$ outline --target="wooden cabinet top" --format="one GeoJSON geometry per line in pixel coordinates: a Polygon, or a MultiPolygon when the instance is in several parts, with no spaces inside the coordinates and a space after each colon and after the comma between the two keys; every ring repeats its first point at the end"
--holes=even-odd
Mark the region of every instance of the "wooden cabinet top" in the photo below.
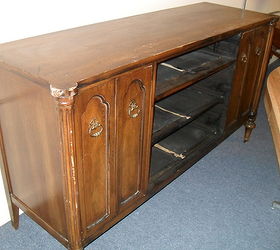
{"type": "Polygon", "coordinates": [[[81,85],[103,79],[122,72],[125,70],[157,60],[161,60],[171,55],[220,39],[225,36],[271,21],[273,16],[209,3],[201,3],[154,12],[105,22],[85,26],[2,44],[0,46],[0,65],[27,77],[48,88],[50,84],[59,89],[67,89],[73,87],[77,83],[81,85]]]}

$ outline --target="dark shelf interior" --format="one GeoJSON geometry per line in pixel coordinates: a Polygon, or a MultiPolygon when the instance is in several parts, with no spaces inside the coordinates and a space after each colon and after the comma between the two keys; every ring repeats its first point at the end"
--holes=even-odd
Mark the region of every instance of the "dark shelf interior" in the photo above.
{"type": "Polygon", "coordinates": [[[191,86],[183,90],[156,103],[155,107],[155,111],[153,131],[153,136],[152,143],[153,145],[170,134],[174,132],[183,126],[187,124],[196,118],[201,114],[212,107],[218,104],[223,102],[223,96],[210,90],[210,94],[209,92],[205,87],[202,91],[194,86],[191,86]]]}
{"type": "Polygon", "coordinates": [[[194,51],[163,62],[158,65],[156,92],[155,100],[159,100],[180,90],[195,82],[196,82],[224,69],[231,65],[235,61],[237,53],[237,45],[239,41],[239,35],[238,35],[225,40],[194,51]]]}
{"type": "Polygon", "coordinates": [[[226,101],[229,96],[231,88],[232,78],[235,67],[235,64],[232,65],[212,75],[207,78],[197,82],[195,85],[196,88],[201,90],[202,91],[207,91],[209,95],[210,94],[223,96],[225,100],[226,101]]]}
{"type": "Polygon", "coordinates": [[[185,162],[189,160],[197,154],[199,154],[202,149],[218,138],[220,134],[217,130],[213,129],[215,127],[215,122],[211,121],[211,125],[206,125],[198,121],[194,121],[183,127],[153,146],[152,150],[151,171],[151,181],[155,184],[165,179],[176,172],[185,162]]]}
{"type": "Polygon", "coordinates": [[[228,102],[231,91],[232,80],[235,68],[235,62],[240,35],[232,37],[197,50],[166,61],[158,65],[158,70],[157,75],[154,120],[152,143],[152,151],[150,175],[150,182],[156,185],[162,181],[173,175],[183,166],[187,164],[193,159],[196,159],[212,145],[216,143],[223,134],[227,111],[228,102]]]}

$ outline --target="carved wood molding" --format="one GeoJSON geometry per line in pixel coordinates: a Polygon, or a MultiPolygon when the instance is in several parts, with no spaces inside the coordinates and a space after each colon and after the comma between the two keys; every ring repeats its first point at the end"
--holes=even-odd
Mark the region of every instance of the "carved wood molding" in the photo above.
{"type": "Polygon", "coordinates": [[[274,27],[276,24],[278,20],[278,18],[275,18],[271,20],[269,24],[270,26],[274,27]]]}
{"type": "Polygon", "coordinates": [[[64,181],[64,200],[66,215],[67,230],[69,246],[72,249],[82,249],[81,226],[81,219],[79,203],[77,175],[75,139],[74,130],[74,116],[73,111],[74,97],[77,93],[77,86],[72,88],[63,90],[55,88],[50,85],[51,95],[55,98],[57,105],[58,115],[60,132],[61,148],[62,169],[65,178],[64,181]]]}
{"type": "MultiPolygon", "coordinates": [[[[119,199],[120,203],[119,205],[123,206],[135,198],[139,196],[144,195],[143,189],[142,176],[142,163],[143,149],[142,147],[143,143],[142,138],[143,140],[144,129],[145,113],[146,107],[145,103],[146,97],[146,87],[142,79],[133,79],[129,84],[123,97],[124,103],[128,102],[130,104],[127,106],[128,110],[127,114],[129,117],[129,119],[135,119],[134,123],[140,123],[140,131],[137,139],[139,147],[137,166],[138,173],[137,180],[137,186],[135,192],[129,194],[129,196],[124,197],[122,193],[119,194],[119,199]],[[137,90],[137,95],[135,95],[135,90],[137,90]]],[[[123,169],[119,168],[121,177],[123,169]]],[[[125,181],[120,179],[119,182],[122,183],[125,181]]]]}
{"type": "MultiPolygon", "coordinates": [[[[111,184],[110,177],[111,166],[110,166],[108,157],[110,154],[109,143],[109,137],[110,131],[109,124],[109,120],[110,104],[103,95],[98,94],[91,97],[83,112],[81,118],[87,125],[89,120],[87,114],[91,114],[90,116],[94,114],[89,124],[88,131],[82,126],[83,132],[82,138],[84,138],[82,145],[82,155],[84,156],[88,153],[93,154],[97,154],[102,147],[105,147],[103,156],[105,160],[104,165],[100,165],[101,163],[95,165],[90,167],[95,170],[97,166],[102,168],[106,177],[104,179],[106,193],[105,206],[104,213],[95,218],[87,224],[86,229],[89,230],[105,220],[110,216],[112,212],[110,208],[110,203],[111,197],[110,188],[111,184]],[[91,122],[96,121],[100,126],[98,126],[97,130],[93,129],[92,131],[96,133],[90,133],[91,122]],[[89,140],[97,146],[86,148],[83,144],[87,142],[89,135],[91,138],[89,140]],[[99,145],[94,143],[95,137],[101,136],[103,138],[100,138],[99,145]],[[89,149],[92,151],[91,153],[89,149]]],[[[86,178],[85,178],[87,174],[86,170],[89,163],[86,159],[88,157],[83,157],[82,161],[83,167],[83,183],[87,183],[86,178]]],[[[85,204],[88,201],[84,200],[85,204]]],[[[89,144],[86,145],[89,146],[89,144]]]]}
{"type": "Polygon", "coordinates": [[[68,89],[59,89],[51,85],[50,86],[50,91],[52,96],[58,99],[64,100],[65,99],[73,99],[71,98],[77,94],[77,89],[78,85],[76,82],[75,86],[72,87],[68,89]]]}

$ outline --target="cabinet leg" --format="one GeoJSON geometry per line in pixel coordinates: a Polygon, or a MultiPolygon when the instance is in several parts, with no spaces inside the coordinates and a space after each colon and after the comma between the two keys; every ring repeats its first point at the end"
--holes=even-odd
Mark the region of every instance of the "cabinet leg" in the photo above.
{"type": "Polygon", "coordinates": [[[14,204],[13,203],[11,199],[12,188],[11,186],[9,174],[8,169],[8,165],[5,151],[3,139],[1,125],[0,128],[0,168],[4,186],[6,196],[8,205],[9,212],[11,220],[12,226],[16,229],[18,228],[19,224],[19,208],[14,204]]]}
{"type": "Polygon", "coordinates": [[[256,127],[255,120],[256,119],[256,115],[252,114],[250,114],[246,123],[245,122],[245,127],[244,142],[247,142],[249,139],[253,129],[256,127]]]}
{"type": "Polygon", "coordinates": [[[13,229],[18,229],[19,223],[19,208],[15,205],[12,203],[11,202],[11,207],[9,209],[12,226],[15,228],[13,229]]]}

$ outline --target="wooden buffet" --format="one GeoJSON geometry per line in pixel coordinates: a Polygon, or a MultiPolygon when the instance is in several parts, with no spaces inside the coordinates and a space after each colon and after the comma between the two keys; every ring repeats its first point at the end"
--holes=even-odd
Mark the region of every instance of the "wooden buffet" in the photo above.
{"type": "Polygon", "coordinates": [[[192,165],[243,124],[246,128],[243,140],[247,141],[254,127],[261,90],[269,56],[276,17],[208,3],[200,3],[86,26],[7,43],[0,45],[0,119],[1,129],[0,144],[2,155],[2,173],[13,227],[18,228],[18,207],[69,249],[81,249],[144,202],[192,165]]]}

